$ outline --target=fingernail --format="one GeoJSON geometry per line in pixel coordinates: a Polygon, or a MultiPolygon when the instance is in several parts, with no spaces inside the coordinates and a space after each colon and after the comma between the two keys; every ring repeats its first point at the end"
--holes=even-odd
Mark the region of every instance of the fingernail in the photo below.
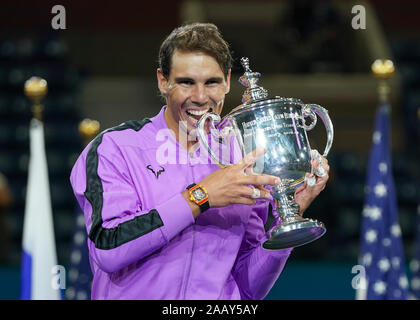
{"type": "Polygon", "coordinates": [[[274,183],[275,181],[275,185],[279,185],[281,182],[281,180],[277,178],[278,179],[275,179],[274,183]]]}

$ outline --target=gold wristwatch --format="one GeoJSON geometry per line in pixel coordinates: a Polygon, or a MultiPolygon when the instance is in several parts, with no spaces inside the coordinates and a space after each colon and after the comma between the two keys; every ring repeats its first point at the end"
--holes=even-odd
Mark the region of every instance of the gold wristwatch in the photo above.
{"type": "Polygon", "coordinates": [[[210,208],[209,203],[209,199],[208,194],[206,190],[202,185],[194,183],[190,185],[185,189],[189,190],[190,200],[191,201],[198,205],[200,208],[201,213],[209,209],[210,208]]]}

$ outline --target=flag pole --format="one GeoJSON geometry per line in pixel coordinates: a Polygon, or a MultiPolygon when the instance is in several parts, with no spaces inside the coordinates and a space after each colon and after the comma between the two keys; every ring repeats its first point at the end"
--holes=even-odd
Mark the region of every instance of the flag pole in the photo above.
{"type": "Polygon", "coordinates": [[[33,117],[31,121],[29,130],[30,142],[30,156],[28,172],[22,243],[21,288],[21,300],[57,300],[61,298],[60,290],[65,282],[64,274],[60,271],[58,275],[55,270],[61,270],[57,262],[53,220],[47,162],[45,150],[44,132],[42,119],[44,107],[41,103],[48,91],[47,81],[39,77],[32,77],[24,83],[24,93],[33,103],[32,109],[33,117]]]}

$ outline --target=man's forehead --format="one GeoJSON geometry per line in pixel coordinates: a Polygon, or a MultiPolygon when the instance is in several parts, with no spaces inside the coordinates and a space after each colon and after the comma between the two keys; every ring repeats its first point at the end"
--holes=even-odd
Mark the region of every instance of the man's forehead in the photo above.
{"type": "Polygon", "coordinates": [[[215,58],[203,52],[198,51],[188,52],[178,51],[176,50],[172,56],[172,60],[170,73],[176,73],[177,75],[181,74],[185,77],[194,77],[198,76],[207,77],[223,77],[223,71],[218,63],[215,58]]]}
{"type": "Polygon", "coordinates": [[[197,50],[190,51],[188,50],[181,50],[175,49],[172,55],[172,59],[178,59],[182,58],[195,56],[200,57],[205,57],[213,59],[215,62],[216,60],[211,55],[203,51],[197,50]]]}

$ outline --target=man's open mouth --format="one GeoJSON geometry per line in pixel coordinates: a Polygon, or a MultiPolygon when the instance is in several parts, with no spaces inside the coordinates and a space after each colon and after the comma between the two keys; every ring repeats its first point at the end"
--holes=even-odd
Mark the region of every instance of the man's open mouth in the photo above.
{"type": "Polygon", "coordinates": [[[198,121],[205,113],[213,111],[212,110],[212,108],[209,108],[207,109],[198,110],[194,109],[190,109],[186,110],[186,113],[190,119],[195,125],[198,121]]]}

